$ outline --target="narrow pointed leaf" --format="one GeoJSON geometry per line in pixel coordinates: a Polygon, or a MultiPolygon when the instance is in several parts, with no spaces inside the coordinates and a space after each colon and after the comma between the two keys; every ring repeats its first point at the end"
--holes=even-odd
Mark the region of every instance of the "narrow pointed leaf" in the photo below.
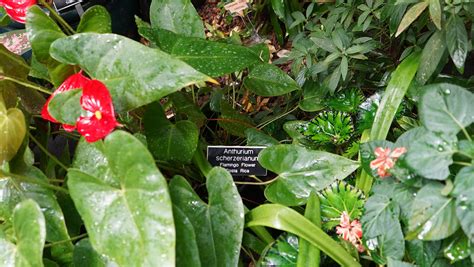
{"type": "Polygon", "coordinates": [[[417,73],[416,79],[419,84],[423,85],[432,77],[438,74],[439,71],[441,71],[440,66],[444,62],[446,51],[446,44],[444,34],[440,31],[436,31],[430,38],[425,45],[420,60],[420,64],[419,69],[417,73]]]}
{"type": "Polygon", "coordinates": [[[448,49],[452,60],[455,65],[460,72],[463,73],[465,63],[469,49],[469,45],[468,34],[463,21],[461,18],[453,14],[449,19],[446,25],[446,40],[448,49]]]}
{"type": "Polygon", "coordinates": [[[428,1],[423,1],[418,3],[413,6],[406,12],[399,25],[397,31],[395,35],[395,37],[397,37],[411,25],[421,14],[428,6],[428,1]]]}
{"type": "Polygon", "coordinates": [[[432,21],[439,30],[441,30],[441,21],[442,11],[441,7],[440,0],[429,0],[429,10],[430,16],[432,21]]]}

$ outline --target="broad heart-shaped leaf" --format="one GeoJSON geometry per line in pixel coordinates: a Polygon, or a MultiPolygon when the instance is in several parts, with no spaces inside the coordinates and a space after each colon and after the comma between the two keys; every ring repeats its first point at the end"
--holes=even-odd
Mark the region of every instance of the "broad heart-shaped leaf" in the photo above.
{"type": "Polygon", "coordinates": [[[7,110],[5,106],[1,94],[0,97],[0,165],[7,161],[11,160],[15,155],[20,147],[26,134],[26,124],[24,116],[21,110],[15,108],[11,108],[7,110]]]}
{"type": "Polygon", "coordinates": [[[157,100],[186,86],[209,79],[210,78],[195,70],[185,63],[159,50],[150,48],[128,38],[113,34],[84,33],[57,40],[52,44],[50,52],[53,57],[61,62],[73,65],[78,65],[89,74],[92,78],[97,79],[104,83],[110,91],[117,112],[127,111],[157,100]]]}
{"type": "Polygon", "coordinates": [[[455,15],[451,15],[446,25],[446,40],[449,53],[453,62],[459,71],[463,74],[465,61],[469,50],[469,45],[468,36],[463,20],[459,16],[455,15]]]}
{"type": "Polygon", "coordinates": [[[199,132],[198,128],[193,122],[184,120],[173,124],[166,118],[163,109],[159,103],[154,103],[149,105],[148,106],[144,118],[145,134],[147,138],[147,143],[149,148],[155,159],[159,160],[189,163],[191,160],[196,150],[198,144],[199,132]]]}
{"type": "Polygon", "coordinates": [[[363,237],[366,241],[369,249],[373,254],[377,254],[378,258],[380,257],[381,261],[379,264],[385,264],[388,257],[399,260],[402,259],[405,251],[405,243],[399,219],[399,207],[394,202],[390,201],[389,197],[384,194],[375,194],[368,199],[365,205],[365,211],[361,219],[363,233],[363,237]]]}
{"type": "MultiPolygon", "coordinates": [[[[335,181],[344,179],[359,167],[358,163],[338,155],[332,154],[327,152],[310,150],[296,145],[277,145],[265,149],[260,153],[258,161],[265,168],[279,175],[278,180],[268,186],[266,190],[272,190],[272,187],[281,188],[285,188],[285,191],[291,192],[295,199],[300,199],[292,205],[300,205],[305,203],[312,192],[316,192],[325,188],[335,181]]],[[[270,197],[270,201],[277,200],[270,197]]],[[[266,194],[267,198],[270,195],[266,194]]]]}
{"type": "Polygon", "coordinates": [[[87,10],[82,14],[81,19],[77,28],[77,32],[89,32],[104,33],[108,33],[112,32],[112,21],[110,17],[109,13],[105,7],[97,5],[92,7],[87,10]]]}
{"type": "Polygon", "coordinates": [[[217,77],[222,75],[239,71],[249,66],[262,63],[260,55],[255,53],[252,49],[242,46],[237,45],[205,40],[200,38],[181,36],[166,30],[155,28],[146,27],[140,24],[139,29],[140,34],[158,46],[164,51],[185,62],[197,70],[211,77],[217,77]]]}
{"type": "Polygon", "coordinates": [[[202,127],[205,123],[207,118],[197,105],[193,101],[186,93],[182,92],[177,92],[170,95],[169,98],[172,102],[175,110],[178,116],[184,116],[190,121],[194,122],[198,128],[202,127]]]}
{"type": "Polygon", "coordinates": [[[437,72],[441,71],[441,67],[440,64],[444,64],[443,60],[446,59],[446,45],[444,33],[441,31],[436,31],[429,39],[425,45],[420,60],[420,65],[416,76],[416,80],[419,84],[423,85],[433,76],[438,74],[437,72]]]}
{"type": "Polygon", "coordinates": [[[13,213],[13,225],[15,237],[16,239],[14,244],[4,239],[0,239],[0,261],[4,267],[18,267],[43,266],[42,260],[43,248],[45,241],[46,232],[45,227],[45,220],[42,212],[39,206],[33,200],[29,199],[23,201],[16,206],[13,213]]]}
{"type": "Polygon", "coordinates": [[[459,86],[451,84],[435,84],[427,86],[425,91],[418,106],[421,120],[424,126],[431,131],[456,134],[457,133],[464,128],[470,125],[474,120],[474,104],[474,94],[459,86]]]}
{"type": "Polygon", "coordinates": [[[32,199],[37,202],[41,209],[46,220],[46,240],[51,243],[62,241],[56,244],[51,247],[51,255],[54,260],[62,264],[67,264],[71,263],[72,259],[73,246],[71,242],[64,241],[70,239],[66,225],[64,215],[53,191],[38,184],[41,183],[48,184],[47,177],[36,167],[27,165],[23,163],[19,164],[15,160],[10,163],[10,168],[13,173],[25,177],[32,181],[23,181],[8,175],[0,178],[0,195],[8,196],[5,200],[0,202],[0,219],[7,220],[12,213],[14,206],[24,199],[32,199]]]}
{"type": "Polygon", "coordinates": [[[250,117],[246,115],[240,113],[232,107],[229,103],[224,100],[220,100],[220,105],[221,115],[218,122],[219,126],[223,128],[230,134],[241,137],[245,137],[245,131],[250,128],[254,128],[254,124],[250,117]]]}
{"type": "Polygon", "coordinates": [[[97,252],[106,256],[120,266],[173,266],[175,261],[175,235],[171,203],[165,179],[156,167],[153,158],[142,143],[130,134],[122,131],[115,131],[102,142],[88,143],[82,139],[77,148],[74,163],[74,169],[69,169],[67,179],[70,194],[84,222],[92,245],[97,252]]]}
{"type": "Polygon", "coordinates": [[[77,32],[82,33],[86,32],[105,33],[110,33],[112,30],[112,24],[110,15],[105,7],[97,5],[86,10],[82,16],[79,24],[77,27],[77,32]]]}
{"type": "Polygon", "coordinates": [[[409,240],[416,238],[423,240],[441,240],[453,234],[460,226],[455,213],[455,199],[443,196],[441,192],[443,184],[434,182],[426,184],[423,188],[418,191],[412,206],[412,212],[409,224],[409,231],[406,238],[409,240]]]}
{"type": "Polygon", "coordinates": [[[413,169],[416,173],[428,179],[443,180],[447,178],[450,174],[449,167],[453,162],[452,156],[457,150],[457,137],[453,134],[448,134],[436,133],[420,128],[417,138],[410,145],[406,154],[405,161],[409,167],[413,169]]]}
{"type": "Polygon", "coordinates": [[[255,129],[256,128],[250,128],[245,131],[245,132],[247,140],[247,145],[250,146],[270,146],[279,144],[278,140],[277,140],[263,132],[263,131],[255,129]]]}
{"type": "Polygon", "coordinates": [[[258,95],[265,96],[276,96],[283,95],[296,90],[300,89],[296,82],[279,68],[277,66],[269,64],[260,64],[255,67],[251,70],[249,74],[244,80],[244,84],[246,88],[258,95]]]}
{"type": "Polygon", "coordinates": [[[193,226],[199,251],[200,262],[202,266],[237,266],[239,257],[244,224],[244,209],[242,201],[231,176],[225,169],[217,167],[211,170],[207,178],[206,184],[209,195],[209,203],[207,204],[202,201],[189,184],[183,177],[176,176],[170,183],[170,193],[173,200],[173,204],[181,210],[183,214],[187,216],[193,226]]]}
{"type": "Polygon", "coordinates": [[[456,197],[456,214],[460,222],[462,228],[465,234],[467,235],[471,242],[474,242],[474,178],[474,167],[472,166],[470,167],[465,167],[459,171],[455,179],[454,184],[454,190],[452,194],[456,197]]]}
{"type": "Polygon", "coordinates": [[[193,6],[190,0],[152,0],[150,8],[150,15],[151,25],[156,28],[161,28],[189,37],[194,37],[205,38],[203,22],[193,6]]]}
{"type": "Polygon", "coordinates": [[[82,89],[74,89],[64,92],[60,93],[54,96],[51,100],[47,108],[53,118],[60,122],[70,125],[75,125],[83,109],[82,108],[80,103],[80,99],[82,95],[82,89]]]}
{"type": "Polygon", "coordinates": [[[416,264],[419,266],[433,266],[433,263],[436,259],[442,245],[442,241],[424,241],[417,239],[409,241],[406,242],[407,246],[407,251],[410,257],[415,260],[416,264]]]}

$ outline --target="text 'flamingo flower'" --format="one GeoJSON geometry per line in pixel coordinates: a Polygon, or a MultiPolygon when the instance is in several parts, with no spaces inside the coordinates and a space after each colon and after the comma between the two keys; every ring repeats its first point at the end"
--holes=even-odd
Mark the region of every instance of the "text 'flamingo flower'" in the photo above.
{"type": "Polygon", "coordinates": [[[393,168],[397,159],[408,150],[404,147],[395,148],[392,152],[390,148],[377,147],[374,152],[377,158],[370,162],[370,169],[377,169],[377,173],[381,178],[386,177],[391,175],[388,172],[389,169],[393,168]]]}
{"type": "Polygon", "coordinates": [[[27,9],[31,6],[36,4],[38,2],[35,0],[0,0],[0,6],[4,7],[7,14],[14,20],[20,23],[24,24],[25,22],[27,9]]]}

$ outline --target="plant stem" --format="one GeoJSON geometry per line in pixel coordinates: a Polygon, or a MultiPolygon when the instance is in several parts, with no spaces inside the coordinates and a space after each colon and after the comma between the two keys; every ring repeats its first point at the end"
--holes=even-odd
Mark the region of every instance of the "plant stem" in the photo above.
{"type": "Polygon", "coordinates": [[[80,239],[84,237],[86,237],[89,235],[86,233],[79,235],[66,240],[63,240],[50,243],[44,245],[45,248],[64,243],[71,241],[74,241],[80,239]]]}
{"type": "Polygon", "coordinates": [[[66,166],[58,159],[47,150],[41,143],[28,132],[28,134],[30,138],[40,149],[41,150],[49,157],[54,161],[62,168],[67,171],[68,169],[68,167],[66,166]]]}
{"type": "Polygon", "coordinates": [[[237,184],[248,185],[266,185],[271,183],[277,180],[279,178],[278,176],[274,178],[273,179],[262,182],[238,182],[236,181],[233,183],[237,184]]]}
{"type": "Polygon", "coordinates": [[[65,189],[61,187],[52,185],[39,179],[35,179],[20,175],[10,173],[2,171],[0,171],[0,174],[3,176],[8,176],[25,182],[34,184],[57,191],[63,192],[64,193],[69,194],[68,190],[65,189]]]}
{"type": "Polygon", "coordinates": [[[298,105],[296,106],[290,110],[282,114],[278,115],[278,116],[260,124],[260,125],[257,126],[258,129],[262,129],[271,123],[291,113],[297,109],[298,109],[298,105]]]}
{"type": "Polygon", "coordinates": [[[55,9],[54,9],[44,0],[37,1],[49,11],[51,16],[68,32],[68,34],[72,35],[76,33],[75,32],[73,28],[57,13],[55,9]]]}
{"type": "Polygon", "coordinates": [[[52,94],[50,91],[43,87],[37,85],[33,83],[26,81],[21,81],[9,76],[0,75],[0,80],[5,80],[10,81],[28,88],[30,88],[43,93],[51,95],[52,94]]]}

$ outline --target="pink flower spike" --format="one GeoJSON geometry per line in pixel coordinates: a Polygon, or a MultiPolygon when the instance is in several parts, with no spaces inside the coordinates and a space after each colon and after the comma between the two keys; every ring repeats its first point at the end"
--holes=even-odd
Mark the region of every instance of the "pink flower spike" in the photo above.
{"type": "Polygon", "coordinates": [[[350,242],[357,248],[359,252],[363,252],[364,248],[361,243],[362,233],[362,228],[361,223],[357,220],[356,219],[351,222],[350,221],[350,217],[345,210],[341,215],[340,221],[340,225],[336,227],[336,233],[341,236],[344,240],[346,240],[350,242]]]}
{"type": "Polygon", "coordinates": [[[393,153],[390,148],[377,147],[374,152],[377,158],[370,162],[370,169],[377,169],[377,174],[382,178],[390,176],[388,170],[394,167],[397,159],[402,155],[408,151],[405,147],[394,148],[393,153]]]}
{"type": "Polygon", "coordinates": [[[80,134],[84,136],[87,142],[94,142],[103,138],[113,131],[115,127],[120,126],[116,120],[111,96],[105,85],[97,80],[90,80],[83,88],[83,93],[81,99],[81,105],[83,109],[87,111],[87,115],[79,117],[77,121],[77,129],[80,134]]]}

